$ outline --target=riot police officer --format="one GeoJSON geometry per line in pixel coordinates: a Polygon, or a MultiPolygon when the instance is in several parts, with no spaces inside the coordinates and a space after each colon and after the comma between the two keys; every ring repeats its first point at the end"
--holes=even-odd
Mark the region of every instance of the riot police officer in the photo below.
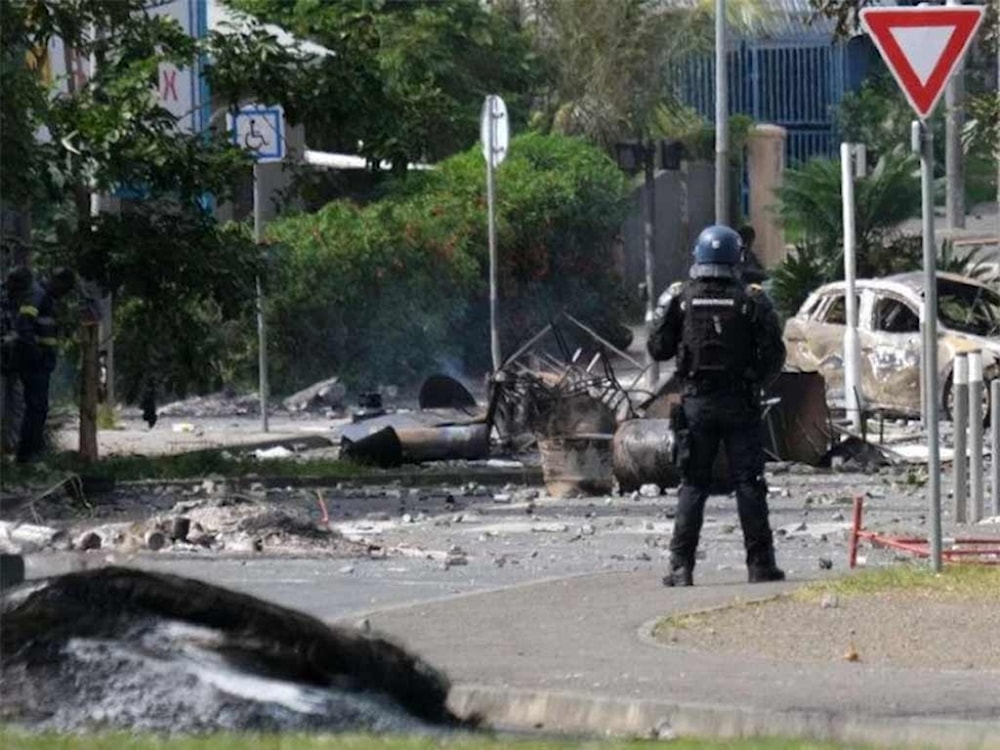
{"type": "Polygon", "coordinates": [[[58,268],[47,282],[34,282],[29,293],[21,300],[14,323],[15,365],[23,390],[24,408],[16,459],[20,463],[29,463],[39,459],[44,448],[44,432],[49,406],[49,388],[51,375],[56,364],[58,342],[56,314],[59,301],[74,289],[76,276],[69,269],[58,268]]]}
{"type": "Polygon", "coordinates": [[[19,308],[26,296],[32,291],[34,280],[32,272],[24,266],[17,266],[8,273],[0,291],[0,335],[2,335],[2,348],[0,348],[0,384],[2,392],[2,402],[0,402],[0,434],[2,434],[2,452],[14,454],[18,443],[24,409],[24,397],[17,365],[18,356],[18,347],[15,326],[19,308]]]}
{"type": "Polygon", "coordinates": [[[658,361],[677,357],[677,374],[683,383],[682,400],[674,415],[682,482],[671,545],[671,570],[662,581],[668,586],[691,586],[706,499],[712,479],[712,468],[720,443],[725,446],[744,537],[749,582],[779,581],[785,577],[775,562],[772,532],[768,521],[767,490],[763,475],[764,457],[761,441],[760,391],[779,374],[786,358],[780,321],[768,297],[758,285],[745,285],[740,273],[743,246],[739,234],[727,226],[711,226],[702,231],[696,242],[689,281],[675,283],[660,297],[648,340],[649,353],[658,361]]]}

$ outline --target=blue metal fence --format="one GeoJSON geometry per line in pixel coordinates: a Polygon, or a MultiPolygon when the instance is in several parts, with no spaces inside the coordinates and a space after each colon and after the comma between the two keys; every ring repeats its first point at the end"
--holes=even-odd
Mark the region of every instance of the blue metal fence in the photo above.
{"type": "MultiPolygon", "coordinates": [[[[790,165],[817,156],[834,156],[837,150],[834,113],[845,92],[846,48],[843,44],[832,44],[829,35],[804,38],[739,41],[728,54],[729,112],[748,114],[756,121],[777,124],[787,129],[786,158],[790,165]]],[[[675,75],[675,91],[678,97],[710,121],[714,121],[715,69],[713,56],[690,58],[675,75]]]]}

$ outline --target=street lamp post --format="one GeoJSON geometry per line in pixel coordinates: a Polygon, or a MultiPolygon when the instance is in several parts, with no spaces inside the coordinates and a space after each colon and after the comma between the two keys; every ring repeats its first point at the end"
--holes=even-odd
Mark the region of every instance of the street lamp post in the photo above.
{"type": "Polygon", "coordinates": [[[728,119],[728,80],[726,60],[726,35],[725,0],[715,0],[715,65],[716,81],[715,126],[716,133],[715,146],[716,155],[715,170],[715,224],[729,225],[728,119]]]}

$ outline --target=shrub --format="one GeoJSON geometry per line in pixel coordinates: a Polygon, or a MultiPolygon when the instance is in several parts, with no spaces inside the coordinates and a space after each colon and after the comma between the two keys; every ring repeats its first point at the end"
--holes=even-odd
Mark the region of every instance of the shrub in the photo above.
{"type": "MultiPolygon", "coordinates": [[[[332,202],[316,213],[279,220],[269,228],[269,239],[280,244],[270,295],[275,388],[290,389],[335,372],[351,384],[412,383],[430,371],[458,363],[474,372],[489,368],[488,257],[484,163],[478,146],[442,163],[439,168],[391,185],[382,199],[365,207],[346,201],[332,202]]],[[[603,153],[577,139],[531,134],[514,139],[496,178],[501,337],[504,352],[564,308],[609,331],[617,321],[622,297],[611,255],[611,241],[627,211],[624,177],[603,153]]]]}
{"type": "Polygon", "coordinates": [[[777,268],[771,279],[770,292],[775,305],[781,315],[787,317],[794,314],[812,291],[823,284],[833,280],[835,275],[834,268],[823,248],[815,244],[803,244],[797,246],[777,268]]]}

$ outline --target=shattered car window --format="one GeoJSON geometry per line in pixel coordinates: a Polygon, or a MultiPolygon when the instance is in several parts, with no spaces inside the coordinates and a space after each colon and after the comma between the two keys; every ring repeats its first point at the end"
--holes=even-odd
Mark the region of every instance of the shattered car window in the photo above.
{"type": "Polygon", "coordinates": [[[980,336],[1000,336],[1000,296],[988,289],[978,286],[945,279],[938,279],[938,313],[940,322],[948,328],[980,336]]]}
{"type": "Polygon", "coordinates": [[[838,295],[828,306],[824,316],[824,322],[828,324],[846,324],[846,307],[844,295],[838,295]]]}
{"type": "MultiPolygon", "coordinates": [[[[835,296],[827,306],[825,312],[821,313],[822,322],[835,325],[846,325],[847,321],[846,312],[846,295],[841,293],[835,296]]],[[[860,295],[856,295],[856,301],[857,309],[860,309],[861,302],[860,295]]]]}
{"type": "Polygon", "coordinates": [[[803,304],[798,313],[798,316],[806,318],[814,318],[824,298],[816,295],[812,295],[803,304]]]}
{"type": "Polygon", "coordinates": [[[875,328],[880,331],[892,333],[910,333],[919,331],[920,327],[919,317],[917,313],[902,301],[893,298],[883,297],[876,302],[875,315],[875,328]]]}

